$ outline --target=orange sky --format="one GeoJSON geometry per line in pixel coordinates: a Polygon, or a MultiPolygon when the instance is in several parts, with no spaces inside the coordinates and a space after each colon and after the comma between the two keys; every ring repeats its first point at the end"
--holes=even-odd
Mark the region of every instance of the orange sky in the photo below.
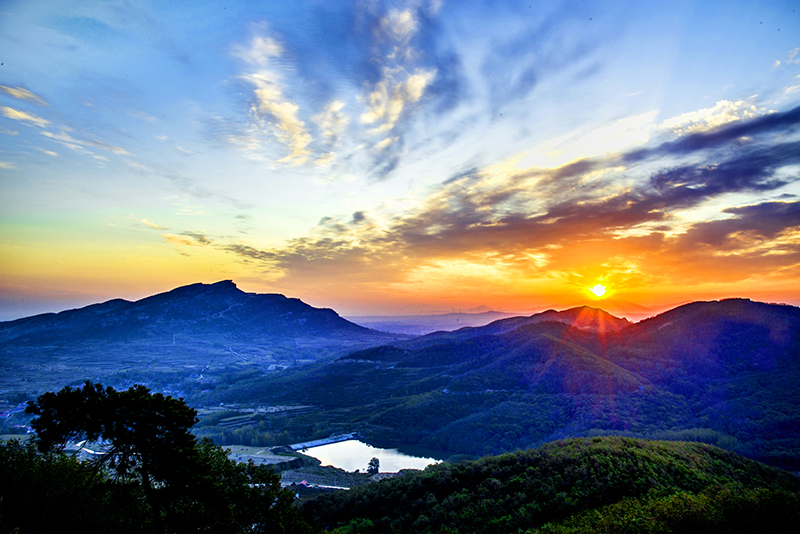
{"type": "Polygon", "coordinates": [[[484,307],[522,313],[589,303],[625,310],[620,301],[658,309],[688,301],[732,297],[800,304],[800,19],[792,2],[721,4],[717,2],[538,2],[459,2],[392,0],[374,5],[348,1],[202,3],[191,10],[179,3],[121,4],[10,0],[0,21],[0,38],[6,43],[0,82],[0,321],[118,298],[137,299],[188,284],[233,279],[243,291],[281,293],[347,315],[413,314],[484,307]],[[608,288],[601,299],[588,292],[597,284],[608,288]]]}

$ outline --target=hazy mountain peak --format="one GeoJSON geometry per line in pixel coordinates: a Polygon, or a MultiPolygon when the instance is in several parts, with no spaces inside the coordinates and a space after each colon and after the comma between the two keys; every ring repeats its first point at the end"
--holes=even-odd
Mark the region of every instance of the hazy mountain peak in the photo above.
{"type": "Polygon", "coordinates": [[[600,330],[601,331],[617,331],[633,323],[626,319],[617,317],[601,309],[583,305],[561,311],[550,310],[530,316],[531,319],[552,320],[560,322],[564,322],[575,328],[600,330]]]}
{"type": "Polygon", "coordinates": [[[184,286],[132,302],[117,299],[106,303],[93,305],[59,314],[53,314],[1,324],[6,328],[0,328],[0,340],[21,337],[28,339],[65,337],[77,340],[85,336],[96,339],[170,338],[177,334],[236,336],[247,338],[257,338],[265,335],[294,336],[337,331],[368,331],[363,328],[342,318],[334,310],[315,308],[297,299],[278,294],[243,293],[230,279],[210,284],[197,283],[184,286]]]}

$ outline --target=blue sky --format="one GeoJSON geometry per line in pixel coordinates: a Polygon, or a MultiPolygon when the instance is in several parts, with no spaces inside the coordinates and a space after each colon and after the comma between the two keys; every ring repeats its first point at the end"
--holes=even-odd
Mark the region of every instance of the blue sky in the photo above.
{"type": "Polygon", "coordinates": [[[797,106],[800,102],[800,16],[792,2],[489,2],[463,1],[133,2],[10,1],[0,8],[0,320],[120,297],[138,298],[188,283],[232,279],[247,291],[282,293],[349,314],[405,313],[487,305],[516,311],[563,305],[589,298],[587,287],[606,284],[609,297],[660,306],[691,299],[745,296],[766,300],[800,302],[797,106]]]}

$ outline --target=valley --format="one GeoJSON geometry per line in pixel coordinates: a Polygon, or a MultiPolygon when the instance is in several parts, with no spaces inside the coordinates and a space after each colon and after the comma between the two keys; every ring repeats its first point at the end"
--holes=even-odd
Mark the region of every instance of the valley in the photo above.
{"type": "MultiPolygon", "coordinates": [[[[795,398],[800,386],[800,309],[790,306],[765,304],[739,299],[688,304],[634,324],[598,309],[583,307],[499,319],[486,325],[414,336],[374,331],[348,322],[330,310],[319,310],[285,297],[245,294],[228,282],[188,286],[134,303],[114,301],[84,309],[0,323],[1,387],[6,412],[48,390],[92,380],[121,389],[137,383],[183,399],[201,413],[193,433],[222,445],[274,447],[356,432],[369,443],[390,448],[409,444],[448,452],[452,461],[534,447],[557,439],[611,434],[642,438],[706,442],[792,471],[800,468],[800,411],[795,398]]],[[[3,419],[6,428],[26,423],[18,412],[3,419]]]]}

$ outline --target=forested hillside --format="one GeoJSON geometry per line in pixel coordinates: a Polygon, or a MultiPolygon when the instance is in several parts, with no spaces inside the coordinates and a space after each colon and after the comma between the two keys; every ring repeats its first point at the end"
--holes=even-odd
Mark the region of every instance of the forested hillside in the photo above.
{"type": "Polygon", "coordinates": [[[581,309],[543,321],[534,318],[506,319],[480,328],[467,328],[355,352],[333,363],[240,382],[226,391],[219,388],[212,394],[215,400],[251,399],[257,402],[300,402],[318,407],[314,413],[288,421],[270,421],[270,431],[301,432],[360,431],[375,442],[391,446],[410,444],[475,456],[513,451],[568,437],[615,434],[656,439],[678,439],[711,443],[744,455],[795,470],[800,466],[800,407],[795,399],[800,387],[800,308],[738,300],[689,304],[633,325],[611,320],[598,310],[581,309]]]}
{"type": "Polygon", "coordinates": [[[693,443],[672,443],[623,438],[596,438],[559,441],[539,448],[466,462],[430,466],[423,471],[346,492],[318,497],[302,506],[305,514],[323,528],[338,528],[339,533],[380,533],[385,532],[498,534],[516,532],[747,532],[751,531],[790,532],[800,523],[800,479],[709,445],[693,443]]]}

